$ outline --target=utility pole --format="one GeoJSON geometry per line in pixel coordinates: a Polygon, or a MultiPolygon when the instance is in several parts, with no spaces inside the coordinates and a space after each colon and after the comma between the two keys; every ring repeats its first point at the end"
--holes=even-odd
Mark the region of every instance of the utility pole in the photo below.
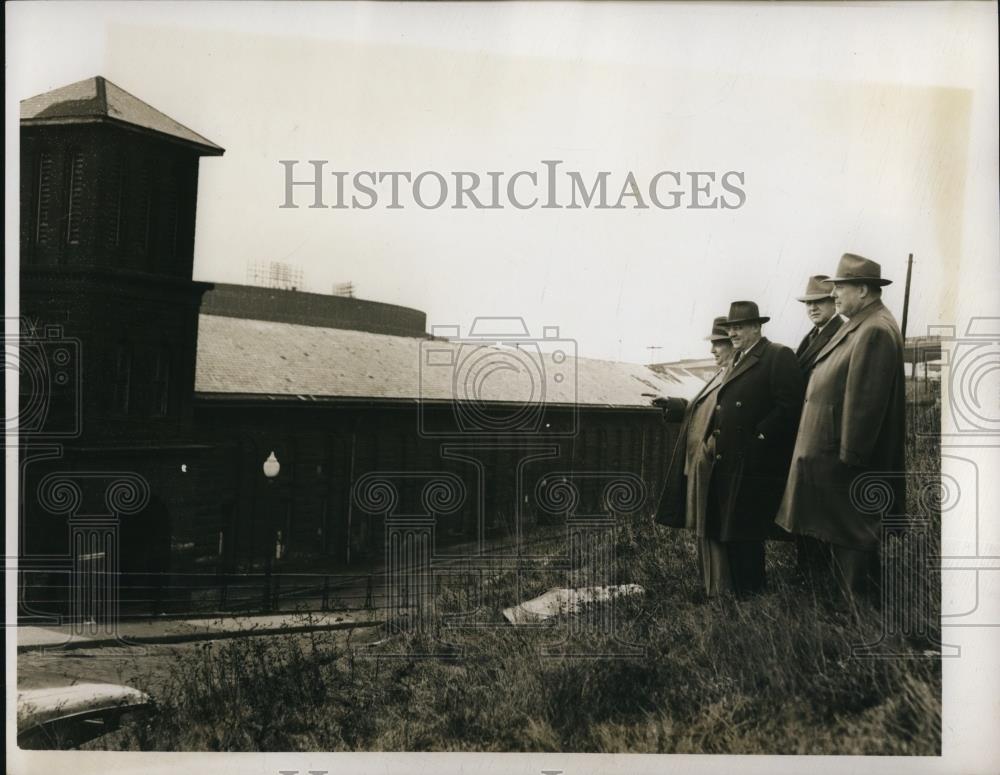
{"type": "Polygon", "coordinates": [[[650,364],[654,363],[654,351],[662,349],[662,346],[647,346],[646,349],[650,351],[650,364]]]}
{"type": "Polygon", "coordinates": [[[913,259],[913,254],[909,253],[904,293],[904,300],[902,317],[901,332],[905,344],[907,328],[909,301],[910,297],[911,279],[913,259]]]}

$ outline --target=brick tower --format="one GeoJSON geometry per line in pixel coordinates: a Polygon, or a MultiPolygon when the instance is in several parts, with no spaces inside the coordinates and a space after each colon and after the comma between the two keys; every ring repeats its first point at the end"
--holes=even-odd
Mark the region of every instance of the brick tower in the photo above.
{"type": "MultiPolygon", "coordinates": [[[[22,101],[20,128],[20,342],[21,532],[22,588],[26,602],[39,601],[42,609],[64,612],[91,562],[101,576],[93,586],[108,589],[108,575],[121,573],[122,589],[146,587],[133,597],[149,599],[152,575],[161,586],[167,570],[173,568],[178,530],[204,518],[201,492],[211,485],[206,445],[196,443],[191,425],[200,300],[211,284],[192,281],[199,158],[224,154],[224,150],[99,75],[22,101]]],[[[80,603],[110,611],[118,601],[101,598],[80,603]]]]}

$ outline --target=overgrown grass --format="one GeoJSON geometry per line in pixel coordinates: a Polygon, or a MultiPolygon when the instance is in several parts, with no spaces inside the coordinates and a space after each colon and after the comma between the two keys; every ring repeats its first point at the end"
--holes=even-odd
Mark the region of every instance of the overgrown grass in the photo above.
{"type": "MultiPolygon", "coordinates": [[[[643,521],[624,524],[617,537],[618,581],[641,583],[647,593],[616,602],[616,640],[598,632],[567,633],[567,619],[557,626],[525,629],[503,626],[499,608],[551,586],[560,577],[556,568],[519,576],[512,568],[493,576],[477,622],[496,626],[393,635],[375,646],[356,646],[326,634],[248,638],[206,645],[179,662],[168,688],[154,692],[158,711],[151,719],[125,728],[112,741],[120,747],[159,750],[349,750],[424,751],[433,750],[849,754],[939,754],[941,677],[927,624],[938,619],[939,577],[923,569],[924,584],[889,606],[908,606],[909,630],[886,634],[885,616],[876,604],[849,605],[795,577],[792,545],[769,545],[769,591],[747,600],[704,600],[696,576],[693,540],[686,533],[661,529],[643,521]],[[852,646],[879,644],[879,653],[904,652],[909,658],[852,657],[852,646]]],[[[910,439],[908,469],[933,478],[940,469],[936,438],[910,439]]],[[[468,600],[450,588],[437,597],[438,611],[455,613],[468,607],[468,600]]],[[[906,575],[921,571],[903,562],[894,572],[906,575]]],[[[940,521],[931,513],[935,541],[940,521]]]]}

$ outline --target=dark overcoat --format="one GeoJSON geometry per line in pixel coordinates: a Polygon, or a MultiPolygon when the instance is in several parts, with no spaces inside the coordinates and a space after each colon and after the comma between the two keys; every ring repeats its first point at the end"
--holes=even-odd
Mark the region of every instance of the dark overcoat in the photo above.
{"type": "Polygon", "coordinates": [[[724,372],[721,368],[706,383],[695,397],[687,404],[667,471],[663,490],[659,500],[655,518],[658,523],[672,527],[695,529],[702,520],[688,508],[689,474],[698,475],[705,473],[701,470],[694,472],[689,471],[692,460],[692,450],[688,449],[688,440],[693,437],[699,438],[699,444],[706,437],[708,429],[705,420],[701,419],[705,413],[701,409],[707,400],[713,400],[724,372]],[[701,426],[692,429],[692,423],[701,421],[701,426]]]}
{"type": "Polygon", "coordinates": [[[880,511],[897,514],[904,503],[904,479],[905,389],[902,338],[894,317],[879,299],[848,320],[818,356],[808,387],[787,485],[776,522],[786,530],[854,549],[871,550],[878,548],[881,532],[880,511]]]}
{"type": "Polygon", "coordinates": [[[762,338],[740,361],[729,369],[718,392],[715,416],[708,431],[714,437],[715,459],[709,486],[706,519],[706,536],[721,541],[763,541],[773,530],[774,518],[782,497],[788,473],[788,467],[802,405],[805,380],[792,349],[762,338]]]}
{"type": "Polygon", "coordinates": [[[843,319],[838,315],[834,315],[819,332],[814,339],[810,339],[811,332],[804,337],[796,351],[796,356],[805,376],[809,377],[819,354],[843,324],[843,319]]]}

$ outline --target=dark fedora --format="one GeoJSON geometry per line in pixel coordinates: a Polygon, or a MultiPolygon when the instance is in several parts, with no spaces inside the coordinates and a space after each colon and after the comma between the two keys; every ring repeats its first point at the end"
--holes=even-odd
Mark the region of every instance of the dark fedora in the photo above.
{"type": "Polygon", "coordinates": [[[825,299],[832,299],[832,283],[827,275],[816,275],[809,278],[804,295],[796,298],[799,302],[806,302],[819,301],[825,299]]]}
{"type": "Polygon", "coordinates": [[[727,320],[726,316],[720,316],[713,319],[712,332],[709,336],[705,337],[705,340],[712,341],[719,341],[724,340],[729,341],[730,338],[727,330],[725,326],[727,320]]]}
{"type": "Polygon", "coordinates": [[[725,325],[732,325],[740,323],[748,323],[755,322],[764,323],[770,320],[770,317],[760,316],[758,306],[755,302],[749,301],[734,301],[731,304],[728,316],[725,321],[725,325]]]}
{"type": "Polygon", "coordinates": [[[855,254],[845,253],[839,261],[835,275],[830,281],[836,283],[863,283],[881,286],[890,284],[892,280],[881,278],[881,266],[876,262],[855,254]]]}

